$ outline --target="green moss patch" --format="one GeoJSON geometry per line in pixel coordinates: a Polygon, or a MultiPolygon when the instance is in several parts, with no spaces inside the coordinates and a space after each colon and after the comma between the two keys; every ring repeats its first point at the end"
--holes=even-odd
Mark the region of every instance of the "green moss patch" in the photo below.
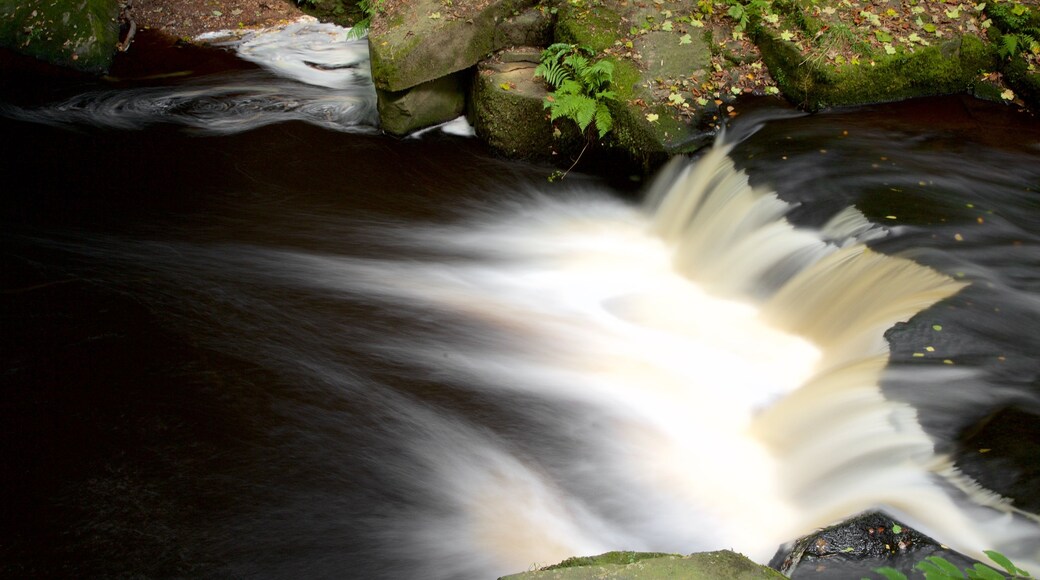
{"type": "Polygon", "coordinates": [[[20,52],[54,64],[94,73],[105,73],[111,65],[119,39],[119,8],[116,0],[76,0],[65,2],[34,0],[1,0],[0,5],[0,44],[20,52]]]}
{"type": "Polygon", "coordinates": [[[665,553],[651,552],[614,551],[594,556],[569,558],[557,564],[543,568],[543,570],[548,570],[586,566],[599,565],[625,565],[634,563],[646,559],[670,556],[681,557],[678,555],[665,553]]]}
{"type": "Polygon", "coordinates": [[[700,553],[683,556],[655,553],[613,552],[586,558],[571,558],[559,564],[536,571],[508,576],[503,580],[584,580],[589,578],[643,580],[660,580],[681,578],[685,580],[777,580],[785,578],[779,572],[753,562],[741,555],[727,550],[721,551],[700,553]]]}

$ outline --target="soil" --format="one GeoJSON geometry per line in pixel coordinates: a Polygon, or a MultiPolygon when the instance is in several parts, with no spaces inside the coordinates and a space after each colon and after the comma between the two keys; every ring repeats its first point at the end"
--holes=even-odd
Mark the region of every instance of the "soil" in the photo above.
{"type": "Polygon", "coordinates": [[[305,14],[295,2],[284,0],[126,0],[123,10],[124,20],[133,21],[138,29],[155,30],[175,38],[188,40],[206,32],[229,30],[261,28],[298,19],[305,14]]]}

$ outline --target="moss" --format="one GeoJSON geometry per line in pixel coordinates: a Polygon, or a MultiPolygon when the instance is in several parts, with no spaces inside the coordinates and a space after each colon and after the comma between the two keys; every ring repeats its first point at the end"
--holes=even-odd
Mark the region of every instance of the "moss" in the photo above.
{"type": "Polygon", "coordinates": [[[16,2],[8,0],[0,2],[0,45],[51,63],[94,73],[101,73],[107,71],[113,60],[119,40],[119,7],[116,0],[83,0],[76,4],[69,2],[46,2],[39,0],[16,2]]]}
{"type": "Polygon", "coordinates": [[[613,46],[618,37],[618,31],[622,29],[621,18],[617,13],[604,7],[582,8],[568,4],[559,11],[555,33],[556,41],[586,46],[597,52],[613,46]]]}
{"type": "Polygon", "coordinates": [[[408,55],[419,43],[421,38],[417,35],[407,36],[402,41],[396,41],[396,37],[369,36],[370,63],[373,80],[377,87],[383,90],[402,90],[419,83],[408,84],[399,81],[406,73],[401,71],[402,55],[408,55]]]}
{"type": "Polygon", "coordinates": [[[506,577],[505,580],[539,580],[543,579],[568,580],[584,580],[588,578],[640,578],[648,580],[659,580],[679,578],[690,580],[715,580],[722,578],[733,580],[781,580],[785,577],[773,569],[756,564],[740,554],[726,550],[682,556],[665,554],[652,554],[629,552],[613,552],[590,558],[573,558],[553,567],[506,577]]]}
{"type": "Polygon", "coordinates": [[[873,62],[837,67],[829,65],[804,66],[805,59],[792,43],[786,42],[767,32],[761,32],[758,39],[763,58],[781,89],[789,96],[811,110],[832,106],[884,102],[923,96],[963,92],[970,89],[980,70],[991,69],[996,64],[993,50],[978,38],[969,35],[949,41],[940,46],[930,46],[911,53],[901,51],[894,55],[873,54],[870,58],[873,62]]]}
{"type": "Polygon", "coordinates": [[[621,101],[626,101],[634,97],[634,88],[641,78],[641,73],[630,61],[611,59],[614,64],[613,84],[615,93],[621,101]]]}
{"type": "Polygon", "coordinates": [[[543,570],[549,570],[560,569],[584,566],[617,564],[624,565],[631,564],[642,560],[673,555],[678,556],[673,554],[650,552],[614,551],[595,556],[583,557],[573,557],[563,561],[558,564],[543,568],[543,570]]]}

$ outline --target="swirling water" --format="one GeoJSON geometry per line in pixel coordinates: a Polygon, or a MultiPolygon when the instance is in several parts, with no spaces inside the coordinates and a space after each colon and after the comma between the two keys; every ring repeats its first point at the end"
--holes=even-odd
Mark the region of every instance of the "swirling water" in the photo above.
{"type": "MultiPolygon", "coordinates": [[[[472,140],[434,132],[416,140],[394,140],[372,131],[371,100],[337,109],[362,114],[329,127],[327,114],[295,116],[296,104],[369,94],[362,74],[324,88],[249,70],[154,86],[85,91],[53,105],[6,107],[3,168],[18,190],[4,199],[3,316],[5,527],[0,569],[13,574],[227,577],[488,578],[575,555],[622,549],[686,552],[733,547],[765,562],[780,542],[860,511],[881,507],[959,550],[1002,549],[1026,566],[1039,560],[1034,466],[1009,449],[965,446],[992,416],[1036,417],[1040,313],[1040,129],[1030,117],[956,97],[806,117],[776,105],[737,118],[726,138],[694,161],[676,160],[636,193],[581,174],[550,186],[545,168],[495,159],[472,140]]],[[[357,54],[315,68],[317,72],[356,69],[357,54]]],[[[1024,420],[1013,433],[1036,433],[1036,422],[1024,420]]]]}

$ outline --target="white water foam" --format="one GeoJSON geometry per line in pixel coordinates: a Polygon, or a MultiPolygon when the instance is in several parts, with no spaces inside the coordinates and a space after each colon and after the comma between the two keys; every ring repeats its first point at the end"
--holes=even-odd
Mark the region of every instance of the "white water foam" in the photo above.
{"type": "MultiPolygon", "coordinates": [[[[771,192],[755,190],[735,167],[723,142],[694,163],[677,160],[654,186],[648,207],[632,207],[598,191],[536,194],[493,210],[485,207],[459,225],[373,225],[360,239],[386,244],[396,258],[373,259],[253,246],[143,245],[135,256],[124,242],[92,250],[104,261],[126,260],[160,270],[170,264],[171,293],[181,292],[198,275],[198,292],[223,305],[216,323],[232,326],[224,350],[323,389],[320,400],[357,396],[394,420],[382,429],[395,450],[364,464],[406,501],[382,507],[377,533],[387,536],[384,560],[415,559],[413,568],[432,578],[487,578],[613,549],[689,552],[732,547],[764,563],[781,543],[866,510],[881,509],[955,549],[978,557],[985,548],[1001,551],[1026,568],[1037,568],[1040,526],[953,469],[920,426],[913,406],[885,399],[879,386],[889,360],[884,330],[960,290],[964,284],[905,259],[872,252],[860,242],[886,234],[852,210],[841,211],[819,231],[795,228],[783,218],[788,207],[771,192]],[[339,370],[343,347],[363,352],[365,361],[388,361],[426,389],[463,391],[497,409],[492,421],[428,404],[412,393],[392,397],[394,380],[363,387],[339,370]],[[249,296],[255,288],[395,313],[411,322],[403,329],[381,319],[321,317],[292,301],[249,296]]],[[[967,369],[902,368],[903,379],[972,381],[967,369]]],[[[307,425],[337,425],[344,419],[302,409],[307,425]]]]}
{"type": "Polygon", "coordinates": [[[406,355],[439,376],[484,392],[522,393],[583,410],[558,419],[575,439],[575,454],[563,460],[552,453],[496,451],[496,459],[460,459],[459,446],[423,447],[417,454],[430,459],[457,520],[408,520],[433,554],[465,545],[468,553],[501,555],[486,573],[503,573],[554,561],[561,555],[624,549],[688,552],[729,547],[764,562],[784,541],[866,510],[882,509],[956,549],[981,557],[981,549],[999,549],[1027,566],[1036,563],[1040,528],[953,471],[918,424],[913,407],[884,399],[879,384],[888,360],[884,330],[958,291],[963,285],[911,261],[871,252],[860,241],[885,234],[853,211],[842,211],[820,231],[795,229],[783,217],[788,207],[773,194],[752,189],[719,145],[696,164],[673,168],[653,196],[649,213],[596,197],[566,200],[540,199],[523,215],[452,228],[395,232],[406,247],[468,257],[410,263],[286,254],[278,261],[293,264],[291,276],[329,290],[443,312],[491,330],[474,342],[435,340],[383,345],[387,357],[406,355]]]}
{"type": "Polygon", "coordinates": [[[77,123],[121,129],[137,129],[157,123],[180,124],[204,133],[231,134],[289,121],[301,121],[332,130],[355,133],[374,133],[378,124],[375,89],[371,80],[367,40],[348,38],[348,29],[306,18],[288,25],[253,31],[223,43],[226,48],[234,48],[243,59],[256,63],[276,77],[255,70],[191,78],[176,86],[125,88],[83,93],[58,104],[29,109],[0,104],[0,114],[21,120],[58,126],[77,123]]]}

